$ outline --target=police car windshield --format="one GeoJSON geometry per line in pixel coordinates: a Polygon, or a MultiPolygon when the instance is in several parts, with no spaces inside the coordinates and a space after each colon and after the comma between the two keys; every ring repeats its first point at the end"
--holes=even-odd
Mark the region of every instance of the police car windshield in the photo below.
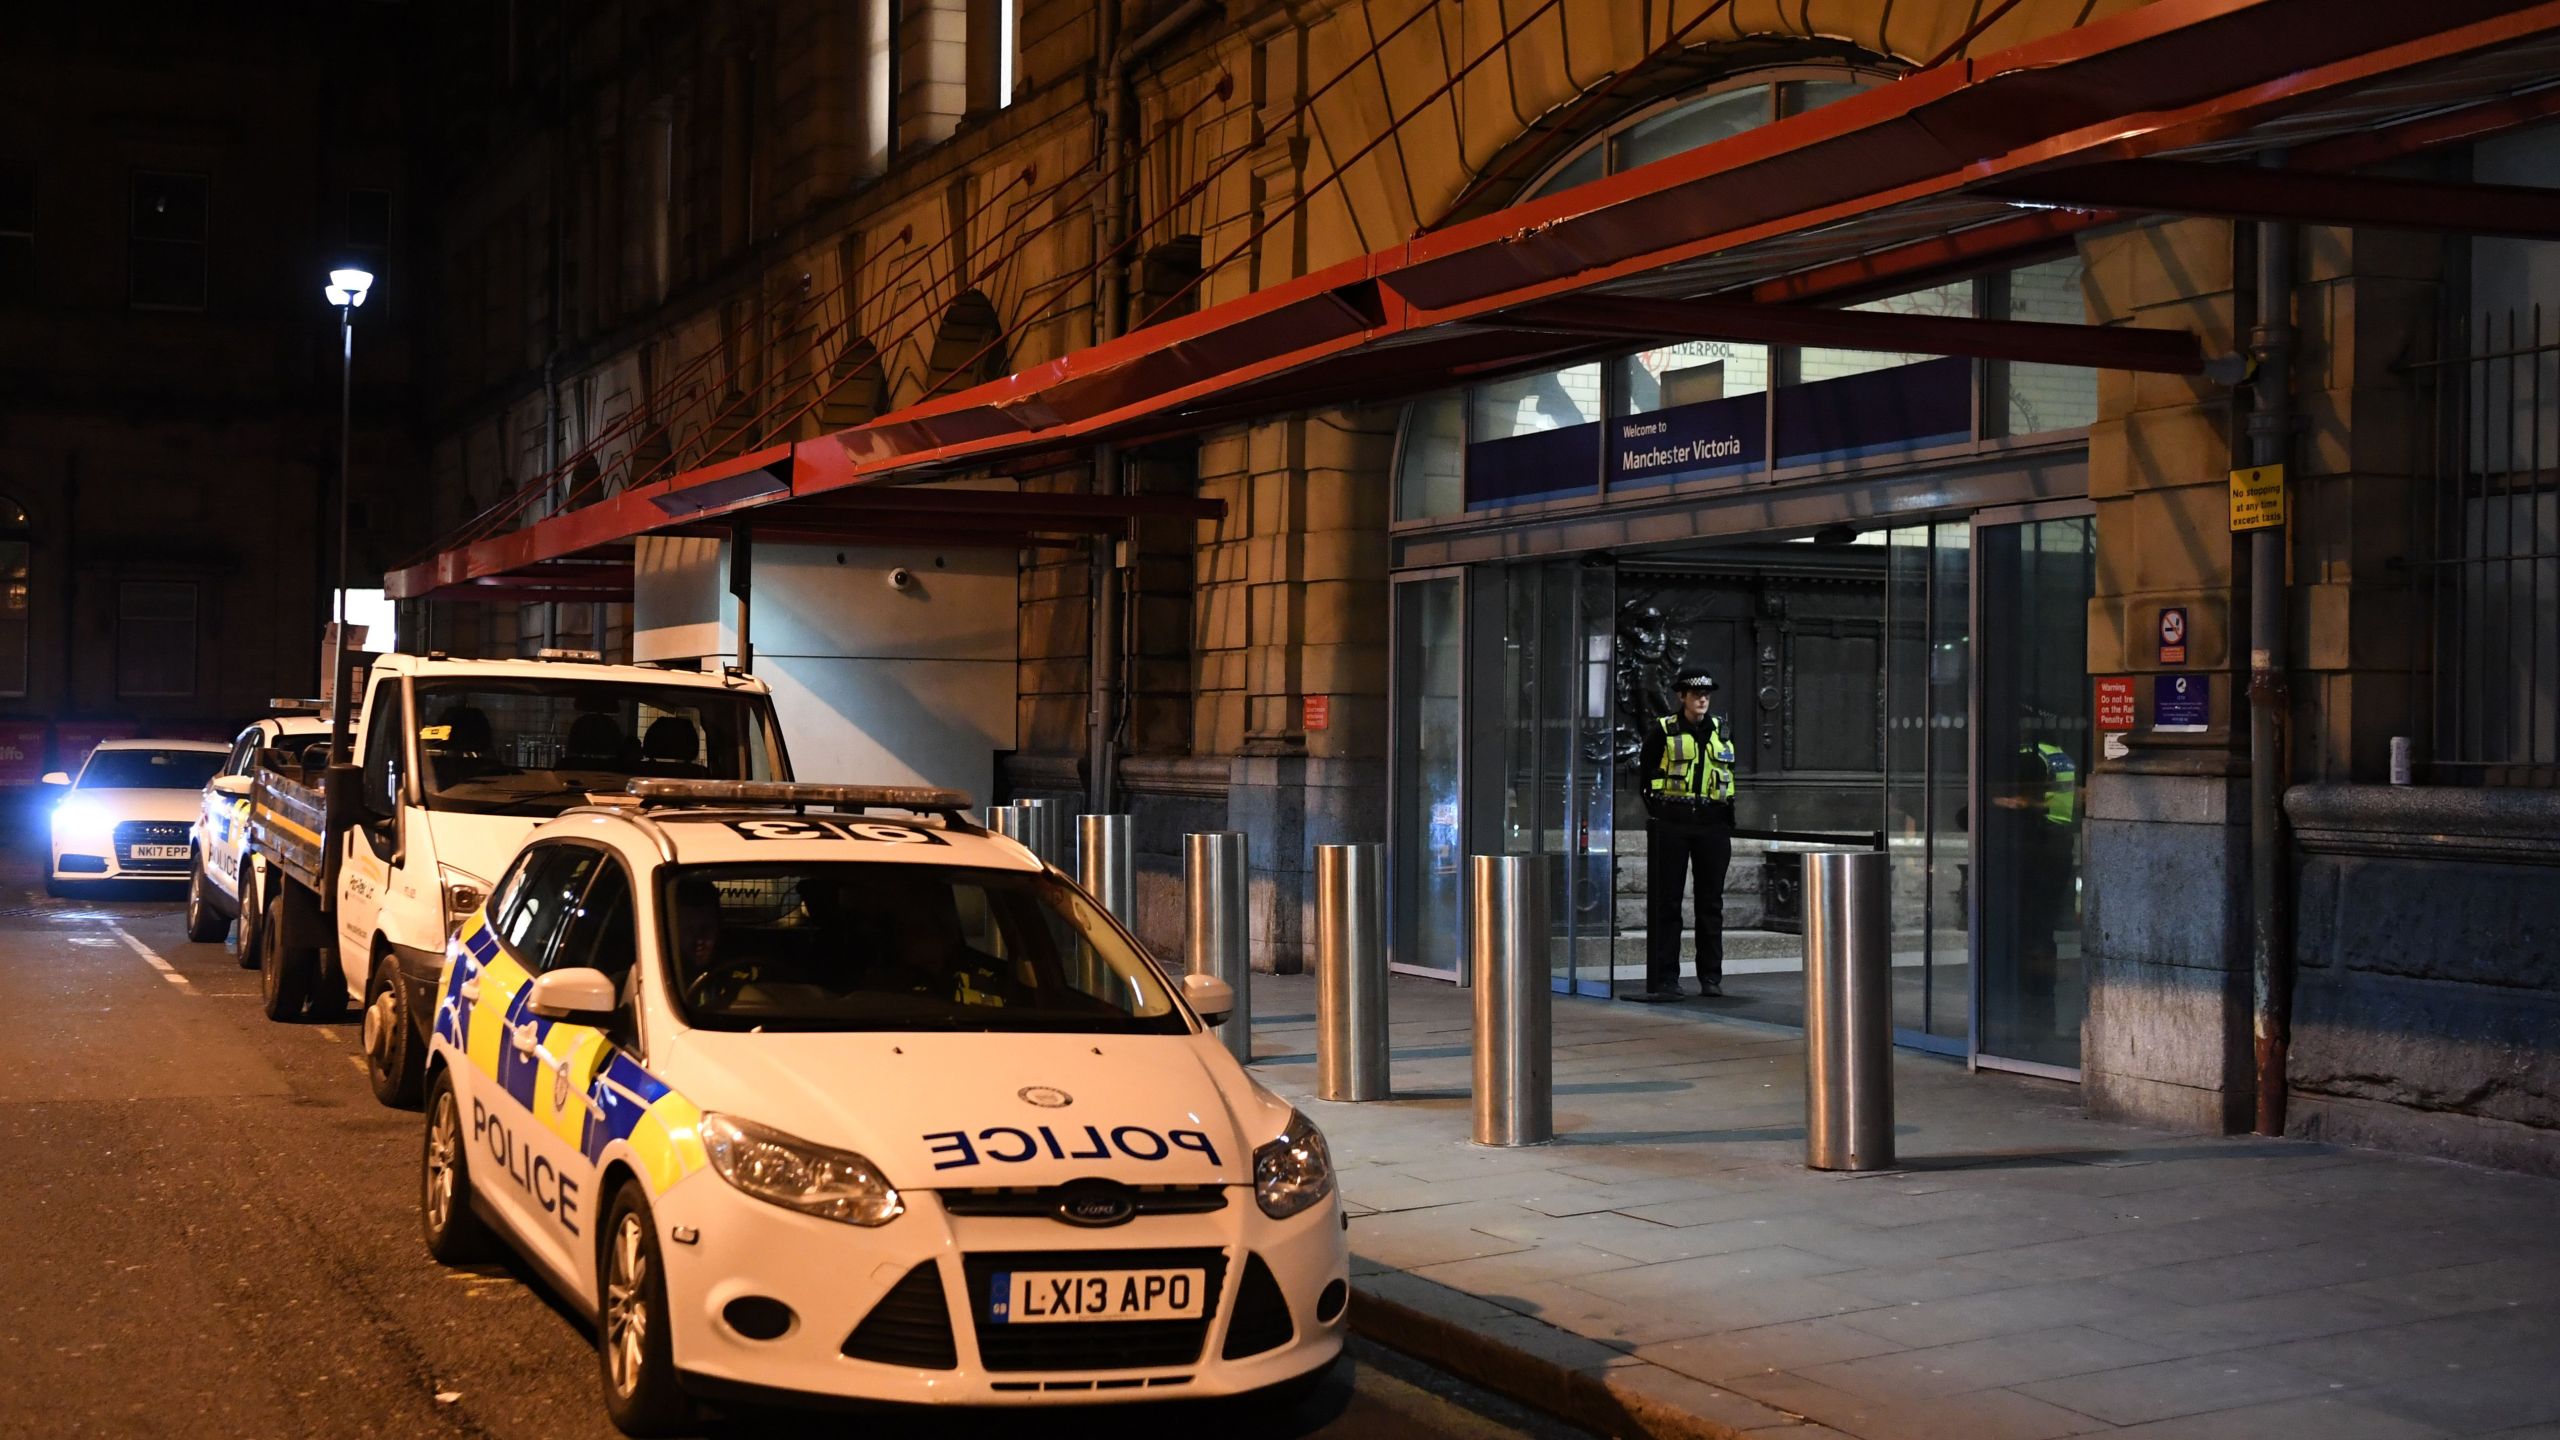
{"type": "Polygon", "coordinates": [[[632,777],[707,779],[776,779],[776,757],[767,702],[758,694],[701,687],[547,677],[518,680],[494,678],[419,683],[416,689],[416,734],[427,807],[436,810],[539,816],[557,814],[593,791],[621,791],[632,777]]]}
{"type": "Polygon", "coordinates": [[[220,769],[226,757],[221,751],[139,749],[97,750],[86,764],[78,780],[78,788],[90,790],[123,788],[201,790],[220,769]]]}
{"type": "Polygon", "coordinates": [[[1154,967],[1077,891],[1046,874],[917,863],[816,862],[675,867],[663,872],[659,899],[666,973],[689,1022],[705,1028],[854,1031],[934,1030],[1073,1033],[1185,1033],[1188,1026],[1154,967]]]}

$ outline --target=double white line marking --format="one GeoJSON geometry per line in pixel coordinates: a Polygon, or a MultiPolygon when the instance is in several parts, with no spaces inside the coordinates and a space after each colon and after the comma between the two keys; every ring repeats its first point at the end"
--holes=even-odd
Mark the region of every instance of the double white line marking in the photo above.
{"type": "Polygon", "coordinates": [[[125,944],[162,975],[171,984],[193,993],[194,989],[190,982],[163,958],[134,936],[115,923],[109,922],[107,927],[125,944]]]}

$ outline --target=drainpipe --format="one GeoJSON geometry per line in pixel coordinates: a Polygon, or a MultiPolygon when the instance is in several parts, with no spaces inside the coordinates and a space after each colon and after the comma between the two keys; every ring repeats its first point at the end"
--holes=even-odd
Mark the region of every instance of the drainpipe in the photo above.
{"type": "MultiPolygon", "coordinates": [[[[2256,1133],[2272,1136],[2284,1134],[2293,967],[2284,887],[2289,881],[2280,805],[2289,752],[2289,600],[2286,582],[2286,527],[2251,531],[2250,672],[2250,846],[2256,1133]]],[[[2251,336],[2257,387],[2247,425],[2252,465],[2285,463],[2293,420],[2290,392],[2295,226],[2269,222],[2257,226],[2257,321],[2251,336]]],[[[2282,166],[2282,152],[2270,152],[2261,164],[2282,166]]]]}
{"type": "MultiPolygon", "coordinates": [[[[1215,7],[1211,0],[1186,0],[1124,45],[1118,39],[1121,0],[1096,0],[1097,54],[1107,57],[1101,80],[1103,201],[1095,216],[1097,291],[1094,337],[1097,344],[1119,337],[1127,316],[1127,264],[1120,250],[1128,238],[1131,202],[1126,165],[1134,100],[1129,77],[1136,62],[1215,7]]],[[[1115,806],[1119,715],[1122,703],[1124,571],[1114,536],[1096,536],[1091,543],[1087,810],[1109,814],[1115,806]]],[[[1105,442],[1094,449],[1095,490],[1098,495],[1119,495],[1126,489],[1119,447],[1105,442]]]]}

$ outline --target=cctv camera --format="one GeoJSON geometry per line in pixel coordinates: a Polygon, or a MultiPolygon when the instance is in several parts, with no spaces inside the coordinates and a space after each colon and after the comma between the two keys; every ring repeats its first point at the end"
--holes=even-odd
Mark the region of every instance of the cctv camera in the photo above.
{"type": "Polygon", "coordinates": [[[901,592],[911,589],[915,583],[914,577],[908,569],[900,567],[891,570],[887,576],[887,582],[892,589],[901,592]]]}

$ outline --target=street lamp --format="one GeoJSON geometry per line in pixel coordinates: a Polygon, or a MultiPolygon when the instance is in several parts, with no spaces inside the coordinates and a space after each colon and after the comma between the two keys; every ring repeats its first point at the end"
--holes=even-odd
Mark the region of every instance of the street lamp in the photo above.
{"type": "Polygon", "coordinates": [[[334,706],[347,700],[335,694],[345,644],[346,622],[345,564],[348,545],[348,499],[351,482],[352,313],[364,303],[375,277],[363,269],[349,267],[330,270],[323,296],[340,310],[342,351],[341,458],[336,510],[336,544],[333,582],[335,627],[327,661],[330,673],[322,678],[334,706]]]}

